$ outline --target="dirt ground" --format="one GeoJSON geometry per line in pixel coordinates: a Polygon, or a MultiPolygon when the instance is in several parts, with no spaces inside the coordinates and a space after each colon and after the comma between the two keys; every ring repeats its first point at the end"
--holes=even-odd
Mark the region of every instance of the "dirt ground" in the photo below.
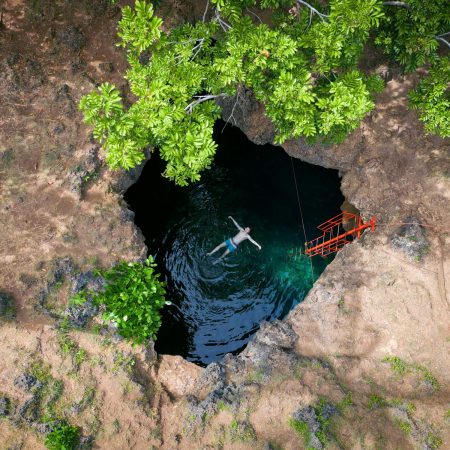
{"type": "MultiPolygon", "coordinates": [[[[205,370],[176,357],[159,357],[149,348],[132,348],[104,330],[65,331],[58,317],[66,307],[70,278],[96,267],[109,267],[120,259],[135,260],[145,257],[144,240],[122,198],[122,193],[138,174],[111,173],[104,165],[104,155],[92,138],[77,107],[80,98],[99,82],[109,80],[126,90],[120,75],[126,66],[121,50],[114,46],[118,11],[91,1],[5,0],[2,4],[4,28],[0,30],[0,169],[0,294],[13,299],[14,312],[0,323],[0,449],[44,449],[45,415],[52,410],[82,429],[85,448],[134,449],[300,449],[309,447],[288,422],[295,412],[327,400],[336,410],[327,430],[329,449],[450,449],[450,326],[450,158],[448,141],[425,135],[415,113],[407,110],[407,93],[418,79],[397,76],[387,82],[385,91],[378,96],[376,109],[343,144],[325,149],[292,140],[283,146],[288,153],[306,161],[341,170],[343,195],[368,218],[377,215],[378,228],[342,250],[316,283],[306,299],[289,314],[284,323],[292,332],[292,343],[277,349],[263,329],[254,340],[268,342],[268,359],[260,365],[251,346],[239,356],[205,370]],[[34,374],[42,386],[25,389],[17,380],[24,373],[34,374]],[[2,414],[1,397],[10,399],[9,414],[2,414]],[[67,278],[55,277],[63,260],[67,278]]],[[[170,17],[169,24],[204,13],[204,2],[166,2],[161,15],[170,17]]],[[[254,140],[270,134],[260,106],[255,106],[240,126],[254,140]]]]}

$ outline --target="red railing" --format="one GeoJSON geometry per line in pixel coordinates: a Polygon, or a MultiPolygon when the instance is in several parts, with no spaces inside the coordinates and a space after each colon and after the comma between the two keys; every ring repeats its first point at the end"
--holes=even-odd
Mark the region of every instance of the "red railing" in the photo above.
{"type": "Polygon", "coordinates": [[[363,223],[362,218],[357,214],[347,212],[343,212],[316,227],[324,233],[320,236],[306,243],[305,244],[305,254],[311,257],[318,255],[325,256],[337,252],[344,246],[360,236],[363,230],[370,228],[374,231],[376,223],[376,218],[374,215],[368,223],[363,223]]]}

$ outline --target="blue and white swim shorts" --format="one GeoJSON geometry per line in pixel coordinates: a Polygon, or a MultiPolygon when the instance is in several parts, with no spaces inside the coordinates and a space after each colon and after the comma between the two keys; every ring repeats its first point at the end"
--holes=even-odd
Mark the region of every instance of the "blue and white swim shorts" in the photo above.
{"type": "Polygon", "coordinates": [[[237,247],[234,243],[231,237],[225,241],[225,242],[230,253],[234,252],[237,248],[237,247]]]}

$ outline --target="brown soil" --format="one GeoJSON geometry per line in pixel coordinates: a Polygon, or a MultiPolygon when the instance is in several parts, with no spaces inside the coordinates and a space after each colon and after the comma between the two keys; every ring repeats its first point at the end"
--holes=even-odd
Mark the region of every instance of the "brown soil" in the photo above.
{"type": "MultiPolygon", "coordinates": [[[[104,156],[93,141],[77,107],[79,99],[102,81],[110,80],[126,91],[121,75],[126,65],[121,51],[114,46],[117,15],[114,9],[99,13],[88,9],[92,2],[60,2],[7,0],[3,5],[5,29],[0,31],[0,220],[3,238],[0,242],[0,291],[14,297],[17,307],[15,320],[0,323],[0,394],[10,398],[16,411],[31,396],[13,384],[17,376],[37,366],[48,369],[48,378],[63,381],[64,391],[54,408],[71,423],[82,427],[83,436],[94,436],[94,448],[130,449],[305,449],[303,440],[288,424],[293,412],[324,399],[339,405],[351,394],[352,400],[332,421],[329,448],[370,449],[423,449],[432,436],[443,440],[442,448],[449,448],[448,410],[450,406],[449,329],[450,291],[450,209],[450,163],[448,142],[425,135],[415,113],[407,109],[407,92],[417,81],[415,77],[392,79],[377,100],[376,110],[342,145],[324,148],[293,141],[283,145],[288,153],[309,162],[341,170],[343,194],[368,218],[376,214],[380,226],[340,252],[305,299],[284,321],[295,331],[294,348],[270,351],[270,377],[256,364],[252,348],[223,362],[225,374],[224,386],[239,387],[239,399],[222,403],[199,421],[192,415],[192,403],[209,399],[215,383],[203,380],[206,371],[177,357],[157,356],[149,349],[133,348],[106,335],[71,330],[69,337],[77,349],[87,351],[83,361],[76,365],[73,351],[64,353],[59,323],[39,307],[38,294],[48,284],[56,257],[70,257],[79,270],[111,266],[120,259],[137,260],[146,254],[143,238],[125,208],[121,194],[133,178],[122,173],[112,173],[104,166],[104,156]],[[428,244],[415,258],[393,243],[402,225],[412,217],[427,225],[422,231],[428,244]],[[80,49],[70,48],[61,37],[68,26],[77,26],[87,41],[80,49]],[[406,365],[405,374],[397,375],[383,359],[397,355],[406,365]],[[41,7],[39,20],[30,21],[31,6],[41,7]]],[[[29,421],[0,419],[0,448],[40,449],[45,439],[29,421]]],[[[263,108],[251,101],[247,116],[238,122],[249,137],[260,142],[271,139],[271,124],[262,116],[263,108]]],[[[161,15],[170,17],[168,24],[203,14],[205,3],[173,1],[167,3],[161,15]]],[[[53,291],[53,307],[61,311],[67,304],[67,287],[64,283],[53,291]]]]}

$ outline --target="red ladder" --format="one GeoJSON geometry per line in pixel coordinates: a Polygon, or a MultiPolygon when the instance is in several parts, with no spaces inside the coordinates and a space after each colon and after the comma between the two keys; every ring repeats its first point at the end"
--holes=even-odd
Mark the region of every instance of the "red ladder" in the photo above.
{"type": "Polygon", "coordinates": [[[376,223],[376,218],[374,215],[369,222],[363,223],[361,216],[357,214],[347,212],[343,212],[338,215],[316,227],[323,232],[322,236],[316,238],[306,243],[305,244],[305,254],[311,257],[318,255],[325,256],[337,252],[347,244],[351,243],[354,239],[360,237],[362,231],[368,228],[374,231],[376,223]]]}

